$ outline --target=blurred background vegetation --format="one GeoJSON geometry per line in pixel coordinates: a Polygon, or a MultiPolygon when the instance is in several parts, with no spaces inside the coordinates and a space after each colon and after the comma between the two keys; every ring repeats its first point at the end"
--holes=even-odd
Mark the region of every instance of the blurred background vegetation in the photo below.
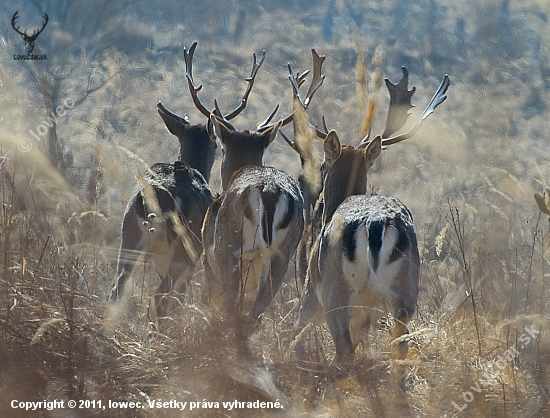
{"type": "MultiPolygon", "coordinates": [[[[112,318],[107,312],[106,296],[113,283],[122,214],[135,186],[135,173],[156,162],[173,162],[179,146],[154,109],[159,100],[178,114],[188,113],[192,123],[204,123],[204,117],[193,107],[187,87],[181,50],[198,40],[193,73],[204,104],[213,104],[215,98],[223,109],[235,108],[245,87],[253,52],[267,51],[246,110],[234,121],[238,129],[253,129],[280,103],[282,116],[291,110],[291,92],[286,65],[302,72],[310,67],[311,47],[327,57],[324,67],[326,79],[308,111],[312,123],[320,123],[322,114],[346,143],[357,143],[365,107],[360,73],[367,67],[367,94],[378,101],[374,132],[382,132],[389,95],[372,80],[375,68],[395,83],[405,65],[417,90],[411,122],[416,119],[446,73],[452,82],[447,99],[412,140],[387,149],[368,175],[371,190],[401,198],[413,211],[423,259],[420,300],[411,331],[420,331],[410,349],[409,399],[414,416],[549,417],[550,373],[546,368],[550,357],[548,231],[547,216],[539,212],[532,195],[547,190],[550,177],[548,112],[550,76],[550,4],[545,0],[433,0],[213,1],[4,1],[0,6],[0,281],[0,409],[4,416],[19,416],[9,408],[9,399],[31,400],[79,398],[212,400],[283,396],[287,411],[309,411],[313,415],[371,416],[391,413],[391,392],[386,371],[388,343],[383,323],[372,335],[372,348],[365,347],[366,356],[377,362],[376,386],[338,386],[324,380],[315,390],[299,383],[287,341],[297,313],[298,297],[293,272],[254,340],[278,387],[260,388],[245,378],[216,374],[233,354],[222,350],[223,331],[212,325],[211,313],[190,295],[190,304],[179,313],[171,334],[150,340],[147,299],[158,280],[149,265],[134,273],[134,295],[126,312],[112,318]],[[535,324],[541,332],[537,342],[520,351],[504,377],[487,386],[461,414],[451,403],[463,404],[462,395],[480,377],[480,367],[515,344],[524,327],[535,324]],[[50,18],[32,53],[48,55],[41,61],[14,60],[14,55],[25,53],[23,41],[10,25],[16,10],[21,28],[40,28],[45,12],[50,18]],[[38,141],[30,134],[69,97],[76,103],[38,141]],[[19,149],[23,138],[30,140],[31,151],[19,149]]],[[[264,161],[297,176],[300,171],[299,158],[279,139],[269,148],[264,161]]],[[[333,350],[325,329],[316,332],[318,363],[328,365],[333,350]]],[[[219,164],[214,166],[211,187],[219,191],[219,164]]],[[[147,416],[143,411],[119,411],[120,416],[147,416]]],[[[57,410],[40,416],[66,416],[57,410]]],[[[86,411],[103,417],[104,411],[86,411]]]]}

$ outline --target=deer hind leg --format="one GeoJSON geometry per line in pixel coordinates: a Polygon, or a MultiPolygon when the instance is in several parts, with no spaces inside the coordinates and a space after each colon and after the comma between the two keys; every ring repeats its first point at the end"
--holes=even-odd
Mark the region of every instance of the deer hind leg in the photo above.
{"type": "Polygon", "coordinates": [[[209,259],[205,248],[205,251],[202,256],[202,278],[204,290],[202,293],[203,298],[202,301],[205,304],[210,306],[219,313],[223,313],[223,284],[215,273],[215,266],[212,265],[209,259]]]}
{"type": "Polygon", "coordinates": [[[182,245],[174,245],[166,251],[169,255],[168,262],[168,268],[165,270],[157,267],[157,271],[161,279],[161,283],[155,295],[155,303],[157,318],[166,318],[175,307],[183,303],[182,296],[186,293],[188,285],[194,269],[194,265],[184,252],[182,245]]]}
{"type": "Polygon", "coordinates": [[[171,307],[170,298],[172,297],[171,292],[173,285],[173,281],[167,272],[162,273],[158,272],[161,279],[161,283],[154,295],[154,311],[156,314],[156,320],[160,328],[165,321],[167,317],[171,307]]]}
{"type": "Polygon", "coordinates": [[[305,336],[299,335],[306,326],[310,323],[314,325],[319,325],[323,320],[323,308],[317,297],[315,290],[310,284],[309,280],[306,280],[305,287],[301,302],[298,321],[294,329],[294,339],[299,338],[295,346],[296,355],[298,362],[305,362],[306,358],[306,341],[305,336]]]}
{"type": "Polygon", "coordinates": [[[176,279],[181,273],[176,272],[175,264],[176,248],[177,246],[176,241],[170,241],[165,230],[156,231],[154,237],[149,244],[149,254],[150,260],[154,265],[157,273],[161,280],[161,283],[153,297],[156,316],[156,320],[160,323],[167,314],[169,310],[169,302],[170,294],[176,279]]]}
{"type": "Polygon", "coordinates": [[[406,394],[406,389],[405,384],[407,373],[407,367],[399,362],[406,359],[408,351],[408,343],[406,340],[402,341],[395,341],[395,340],[408,334],[407,323],[409,322],[412,312],[403,307],[394,310],[395,325],[392,330],[392,353],[393,359],[397,361],[394,367],[394,375],[397,380],[398,388],[401,394],[406,394]]]}
{"type": "Polygon", "coordinates": [[[335,346],[336,354],[331,364],[335,366],[350,366],[354,358],[354,349],[349,328],[349,317],[350,315],[348,307],[344,306],[339,306],[331,308],[327,306],[325,315],[328,327],[332,335],[335,346]]]}
{"type": "Polygon", "coordinates": [[[220,251],[216,265],[204,272],[213,276],[210,279],[209,287],[215,292],[214,297],[216,306],[220,306],[223,313],[228,319],[233,319],[240,316],[242,306],[242,302],[239,297],[241,287],[243,282],[242,277],[241,262],[240,258],[234,254],[228,255],[220,251]]]}
{"type": "Polygon", "coordinates": [[[134,200],[128,207],[123,219],[121,237],[121,244],[118,257],[117,270],[117,277],[115,286],[111,289],[110,301],[114,302],[122,296],[125,284],[128,279],[141,252],[145,249],[147,242],[147,234],[143,225],[143,219],[139,217],[136,211],[136,201],[134,200]]]}
{"type": "Polygon", "coordinates": [[[340,276],[338,271],[335,270],[331,262],[333,258],[324,260],[324,270],[321,275],[323,284],[322,294],[324,311],[327,324],[335,345],[336,354],[331,364],[335,366],[349,366],[353,362],[355,350],[352,339],[350,329],[351,311],[351,290],[346,280],[340,276]]]}
{"type": "Polygon", "coordinates": [[[260,317],[270,305],[281,286],[288,266],[288,260],[284,257],[275,254],[271,254],[270,261],[268,268],[264,271],[260,280],[258,292],[255,300],[250,309],[248,314],[253,321],[259,326],[260,317]]]}
{"type": "Polygon", "coordinates": [[[176,299],[178,299],[178,293],[174,290],[175,282],[172,276],[168,273],[163,277],[161,277],[161,283],[154,296],[155,302],[156,317],[159,323],[164,321],[168,317],[170,313],[174,308],[176,304],[176,299]]]}

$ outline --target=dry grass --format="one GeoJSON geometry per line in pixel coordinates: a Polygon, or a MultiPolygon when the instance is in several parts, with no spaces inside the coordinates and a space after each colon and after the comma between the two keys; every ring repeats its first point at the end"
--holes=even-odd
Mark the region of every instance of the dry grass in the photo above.
{"type": "MultiPolygon", "coordinates": [[[[235,122],[236,128],[253,128],[280,102],[283,115],[293,107],[285,67],[289,61],[295,71],[309,68],[311,47],[328,56],[323,69],[327,77],[307,112],[316,124],[325,113],[329,129],[336,129],[345,142],[357,142],[365,129],[361,123],[369,95],[378,106],[369,109],[375,134],[382,131],[387,94],[373,78],[378,68],[394,82],[400,75],[399,66],[407,62],[412,84],[418,88],[412,119],[418,116],[446,71],[452,78],[448,98],[413,139],[386,150],[368,176],[373,190],[401,198],[413,211],[422,257],[421,289],[417,315],[410,325],[407,390],[412,417],[550,417],[550,312],[548,195],[547,112],[549,75],[544,42],[535,51],[533,39],[548,39],[548,29],[540,19],[550,11],[542,1],[512,2],[514,40],[508,45],[486,35],[495,30],[500,3],[487,0],[473,6],[466,2],[444,2],[435,26],[422,23],[428,1],[412,5],[404,19],[410,30],[392,44],[369,29],[386,30],[393,25],[391,2],[335,2],[338,12],[331,40],[321,40],[318,25],[325,8],[301,14],[298,7],[275,12],[255,6],[238,44],[225,44],[190,17],[172,32],[161,23],[143,26],[158,45],[178,45],[199,39],[193,72],[204,104],[217,99],[224,112],[236,106],[250,68],[251,51],[267,50],[265,63],[259,73],[247,108],[235,122]],[[455,26],[463,18],[469,44],[459,45],[455,26]],[[364,17],[364,27],[355,28],[346,5],[364,17]],[[506,366],[495,370],[500,355],[506,366]],[[366,67],[356,63],[364,54],[366,67]]],[[[125,303],[117,312],[108,307],[107,296],[113,282],[122,213],[135,185],[135,171],[142,172],[148,164],[176,159],[177,144],[153,109],[158,100],[199,124],[205,118],[191,107],[180,55],[153,51],[127,56],[108,50],[95,70],[107,84],[61,118],[56,128],[72,159],[65,171],[49,163],[44,143],[34,143],[30,152],[20,152],[18,142],[45,117],[32,84],[11,57],[2,50],[0,149],[0,416],[117,416],[121,417],[174,416],[173,409],[129,410],[42,411],[40,415],[10,408],[9,401],[79,400],[214,402],[231,401],[281,401],[284,411],[197,409],[182,416],[325,416],[395,416],[402,413],[391,380],[391,317],[383,317],[360,348],[352,375],[338,376],[328,369],[334,350],[327,328],[317,327],[306,332],[313,373],[301,373],[289,348],[300,300],[294,265],[288,271],[288,281],[263,319],[262,327],[245,345],[203,301],[199,278],[163,330],[153,333],[148,302],[159,281],[152,266],[142,262],[135,267],[125,303]]],[[[276,140],[265,156],[266,163],[299,175],[300,162],[283,141],[276,140]]],[[[63,91],[68,98],[81,92],[74,78],[63,91]]],[[[212,189],[219,190],[219,162],[213,168],[212,189]]],[[[79,73],[91,62],[74,60],[79,73]]]]}

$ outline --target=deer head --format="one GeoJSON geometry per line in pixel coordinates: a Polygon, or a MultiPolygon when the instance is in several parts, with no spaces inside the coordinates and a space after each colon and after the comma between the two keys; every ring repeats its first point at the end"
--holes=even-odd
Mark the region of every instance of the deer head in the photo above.
{"type": "Polygon", "coordinates": [[[366,193],[367,183],[367,172],[381,152],[387,146],[392,145],[410,138],[416,133],[425,119],[447,98],[446,92],[450,84],[449,76],[445,75],[438,89],[414,126],[405,133],[389,136],[404,125],[411,107],[410,100],[416,89],[408,90],[408,73],[403,66],[403,77],[396,85],[386,80],[386,84],[390,95],[390,106],[384,133],[371,140],[368,135],[357,145],[341,145],[338,137],[334,131],[326,133],[317,129],[317,136],[324,139],[324,147],[325,159],[323,163],[324,167],[324,190],[330,189],[330,194],[325,193],[325,202],[323,216],[324,224],[329,221],[337,207],[347,196],[366,193]]]}
{"type": "Polygon", "coordinates": [[[170,132],[177,137],[180,143],[180,148],[178,159],[200,171],[208,182],[210,175],[210,170],[215,160],[216,142],[213,128],[210,118],[210,114],[214,114],[221,118],[225,123],[239,115],[245,109],[257,72],[265,59],[265,50],[258,62],[254,53],[251,75],[244,80],[248,82],[246,90],[237,107],[229,113],[224,115],[219,108],[215,100],[214,109],[208,109],[201,101],[198,96],[198,92],[202,89],[202,85],[196,86],[193,79],[192,70],[193,56],[197,45],[195,41],[189,49],[184,48],[183,52],[186,71],[186,76],[191,97],[196,107],[207,119],[206,124],[191,124],[187,115],[179,116],[165,107],[160,101],[157,105],[158,111],[170,132]]]}
{"type": "Polygon", "coordinates": [[[41,29],[33,31],[32,35],[28,35],[26,29],[23,33],[19,30],[20,26],[16,26],[16,21],[18,17],[18,11],[16,11],[13,16],[11,22],[12,26],[17,33],[20,34],[24,41],[27,53],[32,53],[34,48],[34,44],[39,34],[43,31],[47,24],[49,19],[48,15],[45,12],[44,17],[44,21],[41,29]]]}

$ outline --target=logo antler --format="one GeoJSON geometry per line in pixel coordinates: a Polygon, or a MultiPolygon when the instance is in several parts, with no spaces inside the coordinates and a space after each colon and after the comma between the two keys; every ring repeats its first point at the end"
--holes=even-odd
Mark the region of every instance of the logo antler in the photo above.
{"type": "Polygon", "coordinates": [[[26,29],[23,33],[19,30],[20,26],[16,26],[16,21],[19,16],[17,10],[13,16],[11,22],[12,26],[16,32],[20,34],[23,39],[25,43],[26,52],[31,54],[34,48],[34,44],[39,34],[43,31],[47,24],[49,20],[48,14],[44,13],[44,20],[42,28],[38,30],[34,30],[32,35],[28,35],[26,29]]]}

